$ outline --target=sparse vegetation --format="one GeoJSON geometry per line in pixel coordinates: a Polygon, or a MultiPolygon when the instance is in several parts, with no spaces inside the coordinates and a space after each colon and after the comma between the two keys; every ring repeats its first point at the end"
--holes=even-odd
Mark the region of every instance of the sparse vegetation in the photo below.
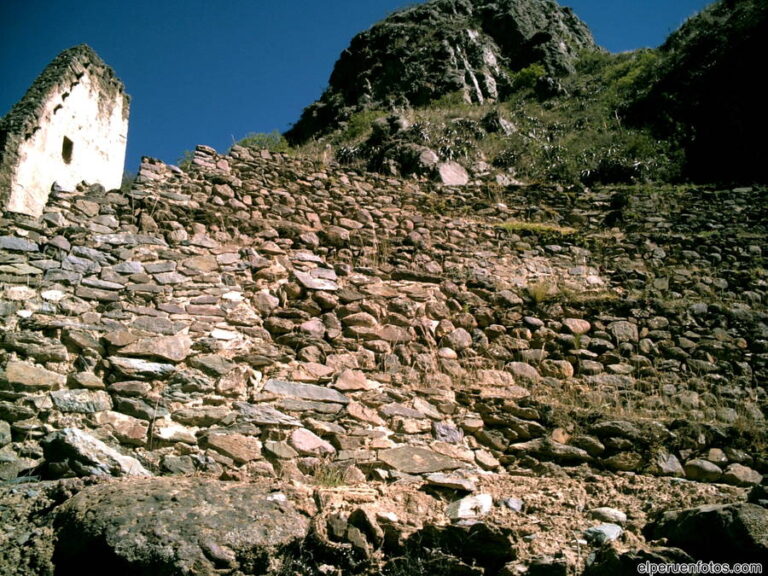
{"type": "Polygon", "coordinates": [[[137,173],[125,170],[123,174],[120,189],[123,193],[131,192],[130,191],[136,179],[137,173]]]}
{"type": "Polygon", "coordinates": [[[271,152],[282,153],[286,152],[290,149],[290,145],[284,136],[276,130],[269,133],[251,133],[236,142],[236,145],[257,150],[268,150],[271,152]]]}
{"type": "Polygon", "coordinates": [[[569,237],[574,235],[578,232],[575,228],[549,223],[540,222],[520,221],[510,221],[497,225],[497,227],[507,232],[520,234],[521,233],[530,233],[547,237],[569,237]]]}
{"type": "Polygon", "coordinates": [[[312,472],[312,477],[315,484],[321,487],[332,488],[343,486],[345,483],[345,478],[346,466],[342,463],[334,462],[332,458],[319,458],[313,467],[312,472]]]}
{"type": "Polygon", "coordinates": [[[387,116],[387,112],[379,109],[368,109],[353,114],[343,125],[340,134],[334,140],[339,143],[343,143],[348,145],[356,143],[362,140],[371,133],[373,123],[376,119],[387,116]]]}
{"type": "Polygon", "coordinates": [[[190,150],[184,150],[182,154],[176,161],[177,166],[183,170],[188,170],[192,164],[192,161],[194,156],[194,152],[190,150]]]}
{"type": "Polygon", "coordinates": [[[374,128],[374,123],[393,113],[380,108],[368,109],[354,113],[328,139],[336,148],[336,157],[339,162],[382,172],[395,164],[405,174],[419,170],[417,155],[422,148],[430,148],[443,160],[457,160],[468,165],[479,160],[490,161],[495,167],[527,180],[571,183],[634,183],[649,180],[674,180],[680,173],[682,158],[667,142],[656,139],[649,129],[631,126],[626,120],[627,104],[643,93],[658,62],[658,52],[650,50],[615,55],[591,50],[585,52],[577,62],[577,73],[559,80],[560,91],[542,100],[536,86],[547,75],[544,66],[536,63],[510,74],[513,89],[501,103],[470,104],[462,91],[451,92],[425,106],[395,114],[406,121],[405,127],[384,131],[374,128]],[[503,127],[487,119],[501,116],[508,124],[503,127]]]}
{"type": "Polygon", "coordinates": [[[556,281],[549,280],[544,278],[541,278],[527,284],[526,288],[526,292],[534,305],[539,305],[555,298],[558,293],[558,287],[556,281]]]}

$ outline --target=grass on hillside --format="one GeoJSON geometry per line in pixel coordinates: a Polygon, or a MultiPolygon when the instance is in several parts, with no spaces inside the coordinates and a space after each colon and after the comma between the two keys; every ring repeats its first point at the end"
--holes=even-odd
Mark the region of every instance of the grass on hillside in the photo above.
{"type": "Polygon", "coordinates": [[[528,233],[552,237],[567,237],[575,235],[577,232],[576,228],[549,223],[513,220],[511,220],[498,225],[497,228],[512,233],[528,233]]]}
{"type": "MultiPolygon", "coordinates": [[[[652,50],[640,50],[616,55],[592,51],[584,53],[578,62],[576,74],[560,80],[558,94],[544,96],[540,93],[545,69],[535,64],[517,72],[509,72],[515,91],[500,102],[470,104],[460,92],[449,94],[425,107],[394,111],[394,115],[407,119],[409,125],[405,130],[382,131],[382,118],[393,117],[393,111],[375,108],[359,111],[351,116],[342,127],[322,140],[334,148],[337,161],[357,167],[384,171],[393,157],[406,173],[410,170],[415,149],[431,148],[443,160],[456,160],[466,165],[482,160],[523,180],[571,183],[633,183],[645,180],[675,180],[683,159],[666,143],[655,139],[649,130],[631,127],[625,119],[628,106],[646,90],[659,63],[659,52],[652,50]],[[508,134],[489,126],[488,120],[494,114],[512,123],[508,134]]],[[[318,141],[297,148],[306,153],[317,152],[318,141]]]]}

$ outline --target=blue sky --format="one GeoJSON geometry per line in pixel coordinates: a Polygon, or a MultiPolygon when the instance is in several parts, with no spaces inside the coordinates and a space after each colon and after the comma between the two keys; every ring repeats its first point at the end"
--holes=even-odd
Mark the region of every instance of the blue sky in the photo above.
{"type": "MultiPolygon", "coordinates": [[[[223,152],[236,140],[251,132],[284,131],[297,120],[303,108],[321,95],[336,59],[354,35],[399,8],[416,3],[403,0],[279,0],[227,0],[221,3],[208,0],[77,0],[69,3],[55,0],[0,0],[0,115],[5,114],[22,95],[45,66],[62,50],[82,42],[91,45],[126,84],[132,103],[126,170],[136,171],[142,154],[174,162],[197,144],[207,144],[223,152]]],[[[572,0],[560,2],[569,6],[590,26],[599,44],[614,52],[658,45],[687,18],[708,4],[709,0],[572,0]]]]}

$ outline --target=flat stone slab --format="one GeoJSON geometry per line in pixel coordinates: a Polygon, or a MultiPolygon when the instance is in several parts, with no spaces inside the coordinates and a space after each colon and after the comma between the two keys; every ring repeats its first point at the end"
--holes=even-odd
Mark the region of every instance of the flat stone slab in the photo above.
{"type": "Polygon", "coordinates": [[[214,431],[205,437],[205,446],[211,448],[224,455],[232,459],[238,464],[243,464],[261,458],[262,443],[256,438],[237,433],[222,433],[214,431]]]}
{"type": "Polygon", "coordinates": [[[446,509],[446,514],[452,521],[469,520],[479,518],[488,514],[493,507],[493,500],[491,494],[478,494],[468,496],[452,503],[446,509]]]}
{"type": "Polygon", "coordinates": [[[437,168],[439,180],[443,185],[450,186],[463,186],[469,183],[469,175],[466,170],[460,164],[450,161],[448,162],[440,163],[437,168]]]}
{"type": "Polygon", "coordinates": [[[149,361],[139,358],[134,358],[111,356],[109,360],[113,367],[123,374],[130,377],[140,377],[161,378],[169,375],[176,370],[175,365],[149,361]]]}
{"type": "Polygon", "coordinates": [[[274,379],[269,379],[264,386],[264,391],[282,396],[320,402],[327,402],[347,405],[350,401],[349,398],[334,389],[316,385],[293,382],[274,379]]]}
{"type": "Polygon", "coordinates": [[[464,466],[461,462],[449,457],[421,447],[404,446],[380,451],[377,458],[396,470],[409,474],[425,474],[460,468],[464,466]]]}
{"type": "Polygon", "coordinates": [[[62,412],[87,414],[110,410],[112,407],[112,401],[110,395],[106,392],[102,390],[93,391],[84,389],[62,389],[50,393],[51,398],[56,408],[62,412]]]}
{"type": "Polygon", "coordinates": [[[319,264],[323,264],[324,262],[322,258],[312,252],[306,251],[296,251],[292,256],[292,260],[302,262],[310,262],[319,264]]]}
{"type": "Polygon", "coordinates": [[[236,364],[216,354],[209,354],[207,355],[202,355],[192,358],[189,363],[192,366],[199,369],[208,374],[215,377],[220,377],[225,375],[235,368],[236,364]]]}
{"type": "Polygon", "coordinates": [[[182,266],[189,269],[201,272],[211,272],[217,270],[219,266],[215,257],[211,255],[201,255],[185,259],[182,263],[182,266]]]}
{"type": "Polygon", "coordinates": [[[323,455],[334,454],[336,451],[332,445],[309,430],[302,428],[298,428],[293,430],[288,440],[289,445],[300,454],[305,455],[323,455]]]}
{"type": "Polygon", "coordinates": [[[187,324],[183,322],[173,322],[167,318],[148,316],[138,316],[132,324],[130,328],[166,335],[173,335],[185,328],[187,324]]]}
{"type": "Polygon", "coordinates": [[[5,378],[10,385],[15,389],[20,390],[35,390],[57,388],[64,386],[66,382],[66,377],[60,374],[48,370],[39,366],[20,361],[9,361],[5,369],[5,378]]]}
{"type": "Polygon", "coordinates": [[[39,250],[38,244],[29,240],[20,237],[12,236],[0,236],[0,249],[10,251],[31,252],[35,252],[39,250]]]}
{"type": "Polygon", "coordinates": [[[441,473],[433,473],[426,477],[428,484],[435,486],[461,491],[470,492],[475,492],[477,488],[475,482],[469,479],[460,476],[441,473]]]}
{"type": "Polygon", "coordinates": [[[166,246],[167,245],[164,239],[159,237],[148,235],[123,232],[119,233],[95,235],[93,238],[94,242],[98,244],[121,245],[137,245],[141,244],[166,246]]]}
{"type": "Polygon", "coordinates": [[[379,414],[386,417],[393,417],[397,416],[406,418],[421,419],[426,419],[427,417],[422,412],[398,403],[393,403],[384,406],[379,409],[379,414]]]}
{"type": "Polygon", "coordinates": [[[74,428],[65,428],[45,438],[43,445],[45,458],[47,463],[65,463],[77,476],[153,476],[135,458],[124,455],[88,433],[82,430],[74,428]]]}
{"type": "Polygon", "coordinates": [[[229,407],[225,406],[212,406],[204,405],[200,406],[185,407],[173,412],[172,416],[174,420],[187,425],[208,427],[226,420],[230,417],[234,415],[229,407]]]}
{"type": "Polygon", "coordinates": [[[163,359],[173,362],[181,362],[188,356],[191,350],[192,340],[187,334],[179,334],[178,335],[144,339],[130,344],[121,350],[120,353],[129,356],[140,356],[163,359]]]}
{"type": "Polygon", "coordinates": [[[6,274],[19,275],[17,276],[28,275],[41,275],[43,272],[43,270],[23,263],[17,263],[17,264],[6,266],[0,266],[0,272],[6,274]]]}
{"type": "Polygon", "coordinates": [[[255,405],[244,402],[236,402],[232,405],[240,412],[242,419],[257,425],[268,426],[272,425],[298,427],[302,425],[301,421],[274,408],[268,405],[255,405]]]}
{"type": "Polygon", "coordinates": [[[309,520],[283,495],[255,485],[193,478],[154,478],[102,484],[85,488],[59,508],[55,527],[58,542],[54,555],[56,569],[68,574],[83,573],[83,566],[97,565],[100,574],[190,574],[204,575],[244,573],[251,574],[278,573],[283,560],[283,551],[302,541],[309,530],[309,520]]]}
{"type": "Polygon", "coordinates": [[[82,284],[89,287],[102,290],[120,290],[124,287],[122,284],[114,282],[102,280],[95,278],[89,277],[83,279],[82,284]]]}
{"type": "Polygon", "coordinates": [[[77,286],[75,293],[76,296],[85,300],[95,300],[105,302],[116,302],[120,300],[120,296],[119,293],[109,290],[103,290],[81,286],[77,286]]]}
{"type": "Polygon", "coordinates": [[[169,285],[180,284],[188,282],[190,279],[183,275],[173,271],[172,272],[168,272],[153,274],[154,278],[159,284],[164,285],[169,285]]]}
{"type": "Polygon", "coordinates": [[[277,405],[280,409],[285,411],[302,413],[314,412],[320,414],[337,414],[345,407],[342,404],[322,401],[313,401],[287,397],[280,400],[277,405]]]}
{"type": "Polygon", "coordinates": [[[333,281],[328,279],[315,277],[307,273],[299,271],[294,271],[294,274],[299,283],[305,288],[309,290],[326,291],[336,291],[340,287],[333,281]]]}
{"type": "Polygon", "coordinates": [[[592,459],[586,451],[580,448],[556,442],[548,438],[537,438],[526,442],[511,444],[507,449],[511,451],[523,453],[529,453],[539,457],[543,457],[554,460],[558,462],[590,462],[592,459]]]}

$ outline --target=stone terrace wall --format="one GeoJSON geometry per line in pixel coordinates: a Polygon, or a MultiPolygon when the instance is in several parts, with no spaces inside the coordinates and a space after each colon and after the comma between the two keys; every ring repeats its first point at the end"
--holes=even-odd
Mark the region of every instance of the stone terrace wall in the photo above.
{"type": "Polygon", "coordinates": [[[5,210],[39,216],[42,212],[53,184],[70,189],[83,180],[101,184],[108,188],[118,188],[121,184],[127,139],[129,102],[122,83],[92,49],[84,44],[62,52],[41,74],[24,96],[0,122],[0,204],[5,210]]]}
{"type": "Polygon", "coordinates": [[[536,212],[543,202],[586,230],[602,230],[610,192],[587,193],[577,201],[556,190],[507,191],[503,204],[488,197],[482,186],[438,191],[430,183],[364,175],[237,148],[226,157],[199,146],[189,172],[145,158],[136,189],[126,195],[94,187],[54,194],[41,220],[6,219],[0,236],[3,334],[0,367],[0,417],[7,421],[1,473],[6,479],[33,469],[47,477],[89,474],[203,473],[239,477],[254,475],[301,477],[315,458],[329,458],[361,477],[384,479],[461,468],[487,471],[583,463],[606,469],[755,483],[766,468],[765,456],[740,438],[746,424],[759,431],[765,427],[765,287],[759,277],[747,276],[766,249],[763,238],[732,242],[734,222],[760,228],[762,190],[723,191],[722,214],[710,215],[697,198],[673,190],[663,204],[670,215],[660,218],[658,204],[636,205],[625,238],[594,236],[602,245],[590,250],[571,241],[499,236],[492,223],[536,212]],[[705,221],[719,228],[688,245],[670,233],[705,221]],[[552,407],[570,398],[574,405],[600,411],[571,423],[552,407]],[[741,288],[727,295],[727,283],[705,257],[728,264],[729,279],[741,288]],[[634,283],[647,289],[648,301],[617,297],[634,283]],[[450,215],[462,206],[473,206],[473,217],[450,215]],[[543,282],[561,295],[539,294],[535,288],[543,282]],[[689,416],[683,420],[662,417],[668,412],[689,416]],[[717,299],[702,300],[714,288],[717,299]]]}

